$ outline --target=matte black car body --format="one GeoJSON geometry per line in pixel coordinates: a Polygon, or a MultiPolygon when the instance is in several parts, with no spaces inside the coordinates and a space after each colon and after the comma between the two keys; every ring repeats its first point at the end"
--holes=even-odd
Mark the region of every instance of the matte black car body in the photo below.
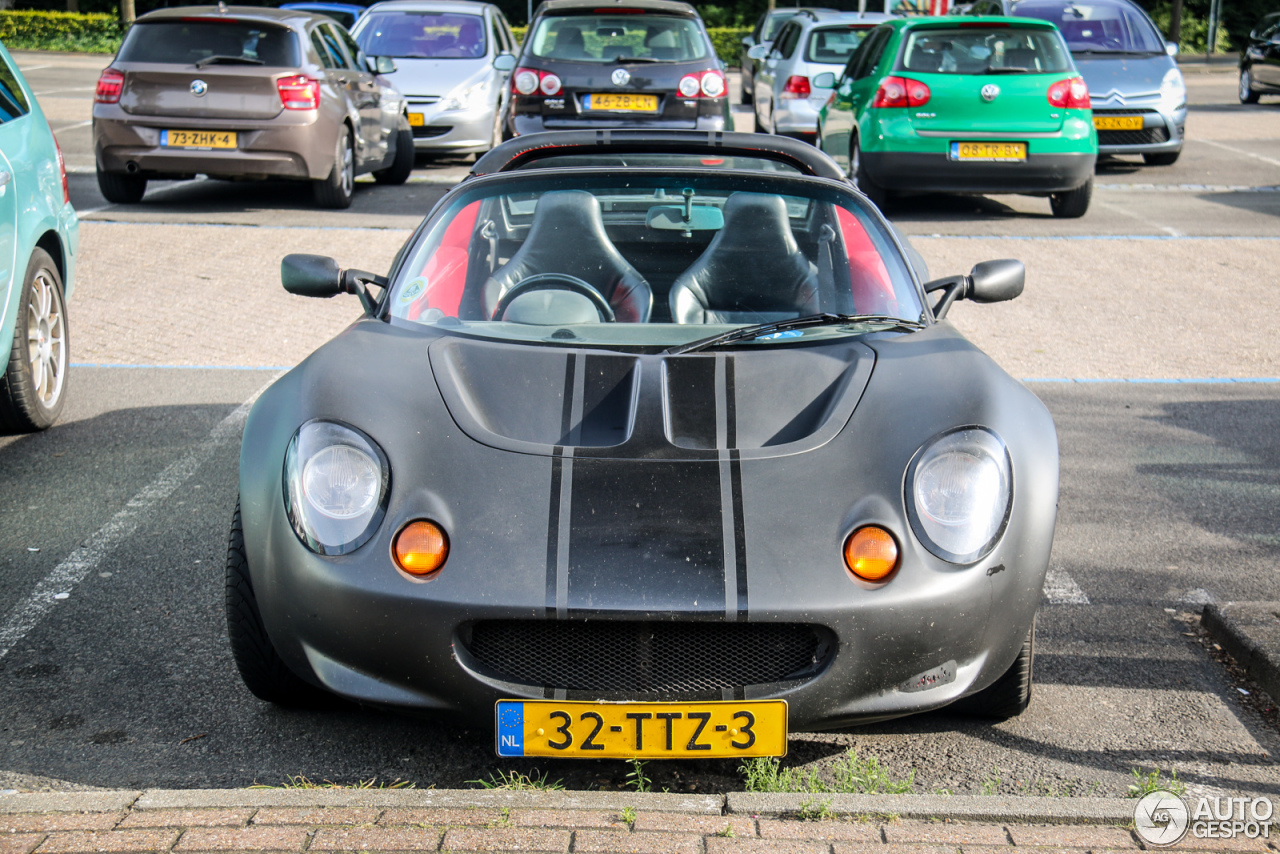
{"type": "Polygon", "coordinates": [[[1248,43],[1241,53],[1239,65],[1240,78],[1239,89],[1239,100],[1243,103],[1256,103],[1261,95],[1280,95],[1280,11],[1265,16],[1250,33],[1248,43]]]}
{"type": "Polygon", "coordinates": [[[549,0],[542,4],[530,25],[512,77],[512,94],[503,111],[504,139],[540,131],[625,127],[639,127],[655,129],[719,131],[732,128],[728,87],[717,97],[683,96],[676,90],[683,76],[715,70],[723,74],[723,63],[718,59],[702,22],[693,6],[673,0],[638,0],[602,10],[601,4],[574,0],[549,0]],[[644,62],[626,59],[609,63],[579,61],[533,55],[533,38],[541,21],[555,16],[590,15],[598,12],[669,17],[693,21],[705,45],[705,56],[697,60],[644,62]],[[657,95],[657,113],[630,113],[592,110],[585,107],[584,96],[595,93],[657,95]],[[526,69],[557,75],[563,86],[550,97],[539,91],[531,95],[522,94],[515,88],[520,71],[526,69]],[[625,73],[625,82],[617,83],[619,72],[625,73]]]}
{"type": "MultiPolygon", "coordinates": [[[[245,563],[265,637],[291,673],[311,685],[363,702],[487,719],[498,698],[659,699],[655,694],[515,679],[494,667],[494,625],[508,626],[507,645],[535,644],[545,660],[568,655],[563,631],[613,631],[670,640],[674,659],[727,639],[745,658],[759,635],[803,626],[815,642],[811,662],[784,680],[661,694],[664,700],[787,698],[792,729],[815,729],[936,709],[1000,681],[1025,649],[1041,597],[1056,515],[1058,468],[1055,427],[1040,401],[928,308],[911,328],[682,353],[647,346],[581,346],[568,329],[521,343],[457,334],[449,324],[422,328],[389,317],[394,288],[361,319],[263,392],[247,419],[239,467],[243,546],[233,529],[233,562],[245,563]],[[959,428],[991,431],[1004,439],[1013,475],[1012,495],[997,544],[982,558],[964,565],[941,559],[916,537],[904,490],[923,447],[959,428]],[[287,453],[300,428],[319,419],[343,424],[380,445],[390,474],[382,509],[366,543],[345,554],[319,555],[294,534],[281,481],[287,453]],[[412,519],[431,519],[448,532],[449,559],[438,575],[425,584],[394,568],[393,538],[412,519]],[[902,554],[901,568],[885,583],[860,582],[845,569],[841,549],[850,532],[871,523],[893,532],[902,554]]],[[[667,145],[697,159],[757,153],[781,170],[733,173],[731,180],[774,182],[775,190],[830,192],[886,225],[825,155],[798,141],[739,134],[644,134],[542,134],[505,143],[477,161],[471,177],[444,197],[398,257],[389,279],[395,282],[417,242],[438,227],[453,201],[494,186],[518,190],[559,171],[570,180],[596,180],[617,166],[558,166],[547,158],[561,154],[626,158],[667,145]]],[[[922,267],[895,238],[889,245],[923,304],[922,267]]],[[[649,167],[689,186],[719,167],[649,167]]],[[[941,302],[965,295],[957,277],[941,302]]]]}

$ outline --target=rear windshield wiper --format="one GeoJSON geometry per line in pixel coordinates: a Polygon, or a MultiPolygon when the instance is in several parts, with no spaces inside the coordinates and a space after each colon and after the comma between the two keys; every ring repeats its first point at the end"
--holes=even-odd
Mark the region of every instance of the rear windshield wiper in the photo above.
{"type": "Polygon", "coordinates": [[[663,62],[664,60],[652,57],[623,56],[619,56],[609,62],[623,64],[646,63],[654,63],[663,62]]]}
{"type": "Polygon", "coordinates": [[[665,350],[664,355],[677,355],[700,351],[721,344],[764,337],[775,333],[812,327],[858,323],[881,323],[893,328],[915,331],[924,328],[923,324],[891,316],[871,314],[855,315],[828,313],[822,313],[743,327],[665,350]]]}
{"type": "Polygon", "coordinates": [[[200,60],[193,64],[198,68],[203,68],[209,65],[216,64],[232,64],[263,65],[264,61],[244,56],[220,55],[211,55],[200,60]]]}
{"type": "Polygon", "coordinates": [[[1030,69],[1023,67],[1018,67],[1006,66],[1004,67],[988,67],[985,71],[986,74],[1014,74],[1029,73],[1030,69]]]}

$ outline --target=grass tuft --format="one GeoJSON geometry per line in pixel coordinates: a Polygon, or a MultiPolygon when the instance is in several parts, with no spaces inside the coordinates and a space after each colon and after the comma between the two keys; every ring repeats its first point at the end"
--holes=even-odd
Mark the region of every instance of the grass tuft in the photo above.
{"type": "Polygon", "coordinates": [[[466,781],[481,788],[486,789],[520,791],[559,791],[565,788],[562,780],[550,781],[547,774],[539,774],[535,768],[533,773],[528,775],[515,771],[506,772],[502,771],[491,773],[487,779],[478,779],[466,781]]]}
{"type": "Polygon", "coordinates": [[[393,781],[381,781],[376,777],[349,784],[342,784],[327,780],[320,782],[314,782],[302,775],[289,775],[286,783],[276,786],[265,784],[255,784],[247,787],[251,789],[293,789],[304,790],[327,789],[412,789],[417,787],[413,782],[397,779],[393,781]]]}
{"type": "Polygon", "coordinates": [[[1167,791],[1179,797],[1185,793],[1186,785],[1180,780],[1176,769],[1171,771],[1169,780],[1164,780],[1162,771],[1158,768],[1153,769],[1144,775],[1140,768],[1133,768],[1132,772],[1135,782],[1128,787],[1127,798],[1140,798],[1155,791],[1167,791]]]}
{"type": "Polygon", "coordinates": [[[784,793],[863,794],[914,794],[915,769],[911,770],[905,779],[895,780],[874,756],[861,760],[851,748],[831,766],[829,779],[825,779],[817,768],[784,768],[777,758],[758,758],[749,760],[738,769],[744,776],[744,789],[749,792],[784,793]]]}

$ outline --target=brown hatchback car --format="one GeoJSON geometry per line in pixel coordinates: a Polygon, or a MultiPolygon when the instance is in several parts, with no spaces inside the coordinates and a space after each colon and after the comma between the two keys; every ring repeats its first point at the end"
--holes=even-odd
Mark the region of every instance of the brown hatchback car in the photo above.
{"type": "Polygon", "coordinates": [[[406,181],[414,165],[414,147],[404,99],[385,76],[396,68],[389,57],[366,57],[347,32],[328,17],[303,11],[227,6],[202,6],[158,10],[139,18],[129,31],[116,57],[98,80],[93,116],[97,177],[102,194],[113,203],[139,202],[149,179],[179,179],[201,174],[227,179],[298,179],[312,181],[317,204],[342,209],[351,204],[355,175],[371,172],[379,183],[398,184],[406,181]]]}

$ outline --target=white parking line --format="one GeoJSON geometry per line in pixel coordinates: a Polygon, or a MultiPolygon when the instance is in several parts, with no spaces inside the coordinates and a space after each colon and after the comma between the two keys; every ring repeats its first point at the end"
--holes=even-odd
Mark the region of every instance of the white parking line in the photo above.
{"type": "Polygon", "coordinates": [[[168,498],[194,474],[225,443],[238,437],[251,406],[270,383],[258,390],[214,427],[204,440],[162,471],[154,480],[140,491],[102,527],[40,581],[30,595],[12,610],[0,631],[0,660],[37,625],[58,601],[68,599],[72,590],[119,545],[136,531],[145,513],[168,498]]]}
{"type": "Polygon", "coordinates": [[[1228,151],[1245,156],[1276,166],[1280,166],[1280,160],[1271,158],[1213,140],[1205,139],[1197,139],[1193,141],[1207,144],[1228,151]]]}
{"type": "Polygon", "coordinates": [[[96,91],[96,86],[88,87],[76,87],[42,91],[33,93],[38,97],[43,97],[56,94],[90,91],[96,91]]]}
{"type": "Polygon", "coordinates": [[[1170,227],[1161,225],[1141,215],[1112,204],[1102,201],[1098,199],[1094,199],[1094,203],[1109,210],[1132,218],[1159,230],[1163,231],[1169,235],[1175,237],[1181,237],[1182,233],[1170,227]]]}
{"type": "Polygon", "coordinates": [[[92,125],[93,122],[92,119],[83,121],[64,126],[60,126],[53,129],[55,133],[92,125]]]}
{"type": "Polygon", "coordinates": [[[1043,593],[1046,601],[1050,604],[1056,605],[1075,604],[1085,605],[1090,604],[1088,597],[1069,574],[1061,570],[1050,569],[1046,574],[1043,593]]]}
{"type": "Polygon", "coordinates": [[[20,63],[19,68],[24,73],[36,70],[51,68],[53,66],[49,64],[27,65],[21,65],[20,63]]]}

